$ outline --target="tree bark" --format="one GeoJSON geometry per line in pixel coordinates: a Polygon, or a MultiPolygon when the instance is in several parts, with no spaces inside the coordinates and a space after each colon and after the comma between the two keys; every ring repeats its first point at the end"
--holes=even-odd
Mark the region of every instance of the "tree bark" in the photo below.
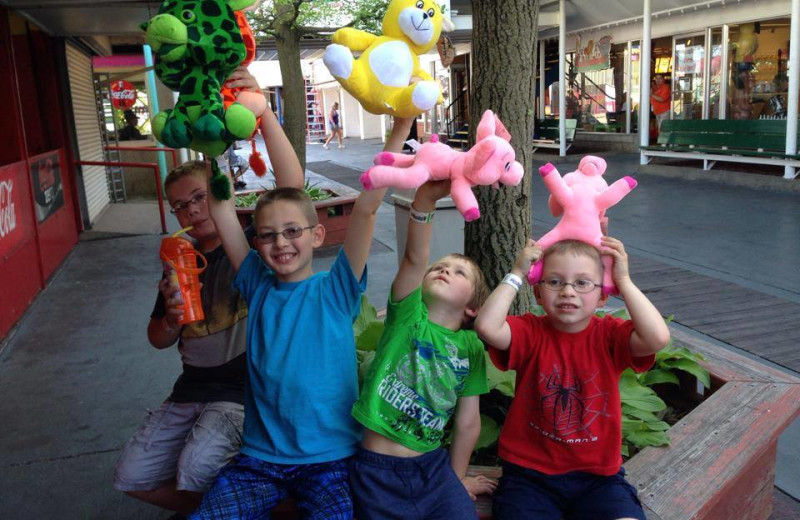
{"type": "MultiPolygon", "coordinates": [[[[496,191],[486,187],[476,188],[481,215],[480,219],[465,225],[465,252],[480,265],[491,288],[495,287],[511,268],[516,257],[531,234],[531,204],[530,197],[533,156],[533,143],[536,64],[537,54],[536,49],[539,0],[472,0],[473,23],[472,36],[472,54],[473,71],[470,92],[470,141],[474,143],[475,130],[483,112],[488,109],[496,113],[511,134],[517,160],[523,165],[525,175],[521,184],[515,187],[502,187],[496,191]]],[[[529,311],[532,303],[532,293],[526,284],[510,310],[511,315],[529,311]]]]}
{"type": "MultiPolygon", "coordinates": [[[[277,18],[276,44],[283,85],[283,112],[284,118],[283,129],[289,140],[300,162],[301,167],[305,171],[306,159],[306,139],[307,115],[305,85],[300,65],[300,33],[293,27],[294,19],[287,23],[286,19],[287,13],[277,12],[277,18]]],[[[276,3],[276,11],[291,7],[276,3]]]]}

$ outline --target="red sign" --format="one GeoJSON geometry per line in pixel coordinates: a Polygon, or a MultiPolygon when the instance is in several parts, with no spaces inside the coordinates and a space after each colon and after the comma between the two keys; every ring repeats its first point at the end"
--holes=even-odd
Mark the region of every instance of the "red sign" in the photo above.
{"type": "Polygon", "coordinates": [[[4,257],[16,247],[27,235],[26,230],[27,226],[24,220],[22,193],[24,186],[19,184],[20,179],[24,179],[25,163],[23,162],[0,168],[0,258],[4,257]]]}
{"type": "Polygon", "coordinates": [[[124,80],[120,80],[113,83],[110,88],[111,92],[112,103],[115,108],[122,110],[130,109],[136,103],[136,90],[134,85],[124,80]]]}

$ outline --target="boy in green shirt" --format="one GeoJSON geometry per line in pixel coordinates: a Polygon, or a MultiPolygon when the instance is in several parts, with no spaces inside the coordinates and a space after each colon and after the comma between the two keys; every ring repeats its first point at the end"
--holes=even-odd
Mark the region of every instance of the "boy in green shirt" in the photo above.
{"type": "Polygon", "coordinates": [[[493,491],[495,483],[483,477],[465,478],[469,459],[480,432],[479,395],[487,392],[484,346],[473,330],[467,330],[489,292],[483,274],[471,259],[457,254],[447,255],[426,270],[430,250],[431,222],[436,201],[449,193],[449,181],[428,182],[419,188],[411,208],[405,253],[391,289],[384,332],[358,400],[353,408],[353,417],[365,427],[361,447],[351,463],[350,477],[356,516],[359,520],[382,519],[478,518],[471,498],[478,494],[493,491]],[[440,447],[445,427],[455,410],[455,419],[452,444],[449,454],[440,447]]]}

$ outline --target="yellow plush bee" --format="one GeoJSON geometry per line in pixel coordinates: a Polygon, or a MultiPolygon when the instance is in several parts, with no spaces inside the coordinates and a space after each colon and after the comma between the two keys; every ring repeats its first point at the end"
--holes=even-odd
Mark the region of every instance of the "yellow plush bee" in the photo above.
{"type": "Polygon", "coordinates": [[[327,47],[323,60],[331,73],[348,92],[355,97],[368,112],[375,114],[387,114],[404,118],[415,116],[430,109],[443,100],[438,83],[426,72],[420,68],[418,55],[426,53],[436,45],[442,31],[452,31],[454,27],[452,22],[442,14],[438,5],[433,0],[392,0],[382,22],[383,36],[378,36],[351,28],[337,29],[332,38],[332,44],[327,47]],[[410,84],[412,78],[420,78],[415,84],[410,84]],[[354,58],[353,53],[360,53],[359,58],[354,58]]]}

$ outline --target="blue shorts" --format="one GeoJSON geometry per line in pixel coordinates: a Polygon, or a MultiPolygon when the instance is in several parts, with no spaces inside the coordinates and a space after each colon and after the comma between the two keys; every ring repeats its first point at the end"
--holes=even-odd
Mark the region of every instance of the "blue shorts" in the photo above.
{"type": "Polygon", "coordinates": [[[558,475],[549,475],[503,461],[503,473],[493,497],[493,519],[498,520],[506,520],[528,518],[560,520],[562,518],[569,520],[614,520],[620,518],[646,519],[635,488],[624,479],[625,471],[622,467],[617,474],[610,476],[595,475],[583,472],[574,472],[558,475]]]}
{"type": "Polygon", "coordinates": [[[351,460],[350,478],[357,520],[428,520],[477,519],[476,508],[463,485],[451,467],[449,453],[440,448],[417,457],[407,458],[388,456],[360,449],[351,460]]]}
{"type": "Polygon", "coordinates": [[[251,519],[270,518],[270,511],[281,501],[291,496],[295,498],[297,508],[304,519],[313,520],[353,520],[352,501],[348,481],[348,460],[344,459],[325,463],[294,465],[272,464],[240,453],[229,465],[222,469],[210,490],[204,495],[201,505],[189,518],[193,520],[206,519],[251,519]]]}

